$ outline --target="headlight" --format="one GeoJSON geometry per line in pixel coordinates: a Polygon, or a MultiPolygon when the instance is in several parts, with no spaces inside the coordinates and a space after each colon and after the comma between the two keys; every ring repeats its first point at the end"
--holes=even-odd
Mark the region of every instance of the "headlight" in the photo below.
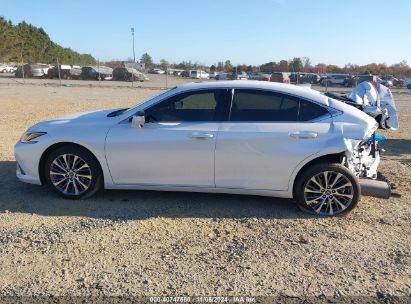
{"type": "Polygon", "coordinates": [[[25,133],[24,133],[20,140],[23,143],[36,143],[37,141],[33,140],[45,134],[47,133],[45,132],[27,132],[25,133]]]}

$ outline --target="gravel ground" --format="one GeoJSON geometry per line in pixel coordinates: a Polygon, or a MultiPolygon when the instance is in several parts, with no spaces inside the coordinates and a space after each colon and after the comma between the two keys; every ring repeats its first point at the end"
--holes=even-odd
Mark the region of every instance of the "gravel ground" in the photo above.
{"type": "Polygon", "coordinates": [[[294,297],[319,296],[374,296],[386,301],[398,296],[409,300],[411,293],[411,95],[405,89],[395,93],[402,128],[396,132],[379,132],[391,138],[383,144],[386,150],[380,168],[383,174],[396,184],[403,197],[386,200],[363,197],[357,208],[346,216],[335,218],[316,218],[304,214],[297,209],[292,201],[265,197],[188,193],[137,191],[103,191],[91,199],[83,201],[68,201],[59,198],[45,188],[21,183],[16,179],[13,145],[28,127],[39,120],[80,111],[131,105],[159,92],[145,88],[113,87],[104,84],[100,87],[40,85],[41,81],[24,86],[2,80],[0,84],[0,249],[0,296],[17,296],[164,295],[239,295],[262,296],[278,295],[294,297]]]}

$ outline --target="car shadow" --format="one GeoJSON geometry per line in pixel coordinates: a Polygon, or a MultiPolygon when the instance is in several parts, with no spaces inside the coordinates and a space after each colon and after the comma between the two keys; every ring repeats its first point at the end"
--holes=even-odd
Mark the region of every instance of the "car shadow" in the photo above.
{"type": "Polygon", "coordinates": [[[178,192],[105,190],[86,200],[68,200],[60,198],[47,187],[28,184],[20,182],[15,175],[16,162],[12,161],[0,161],[0,212],[8,212],[30,213],[47,216],[79,216],[103,219],[126,220],[140,220],[153,217],[184,218],[273,218],[277,219],[292,218],[308,218],[313,217],[300,211],[292,200],[267,197],[244,195],[215,194],[178,192]]]}

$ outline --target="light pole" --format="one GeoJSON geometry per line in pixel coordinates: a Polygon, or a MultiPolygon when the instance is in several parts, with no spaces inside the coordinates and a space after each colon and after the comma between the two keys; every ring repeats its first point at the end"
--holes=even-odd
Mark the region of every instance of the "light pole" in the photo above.
{"type": "Polygon", "coordinates": [[[132,27],[131,30],[132,35],[133,51],[133,60],[132,75],[132,87],[134,82],[134,77],[135,61],[135,53],[134,38],[134,27],[132,27]]]}
{"type": "Polygon", "coordinates": [[[134,27],[132,27],[131,30],[132,35],[133,51],[133,63],[135,63],[135,53],[134,38],[134,27]]]}

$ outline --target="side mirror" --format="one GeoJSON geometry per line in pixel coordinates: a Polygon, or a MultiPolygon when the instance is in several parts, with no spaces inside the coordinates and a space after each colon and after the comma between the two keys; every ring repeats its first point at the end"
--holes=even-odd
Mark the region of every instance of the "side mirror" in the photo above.
{"type": "Polygon", "coordinates": [[[132,127],[135,128],[142,128],[144,126],[145,122],[145,113],[142,109],[141,111],[138,111],[137,114],[132,117],[132,127]]]}

